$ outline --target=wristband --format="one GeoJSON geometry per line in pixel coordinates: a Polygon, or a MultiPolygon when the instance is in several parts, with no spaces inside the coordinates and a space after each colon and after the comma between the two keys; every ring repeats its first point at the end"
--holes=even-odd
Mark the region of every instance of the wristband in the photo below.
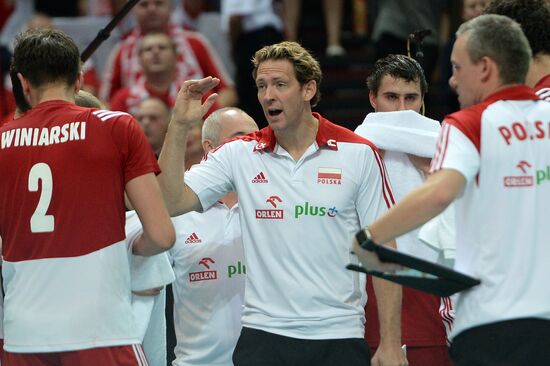
{"type": "Polygon", "coordinates": [[[372,240],[372,236],[367,226],[365,228],[359,231],[355,236],[361,248],[373,252],[376,247],[376,243],[372,240]]]}

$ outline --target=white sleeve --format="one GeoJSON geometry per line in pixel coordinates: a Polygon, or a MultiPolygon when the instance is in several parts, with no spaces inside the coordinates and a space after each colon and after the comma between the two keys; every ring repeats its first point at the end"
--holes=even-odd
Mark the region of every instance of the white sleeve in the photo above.
{"type": "MultiPolygon", "coordinates": [[[[131,291],[140,291],[164,286],[174,281],[175,277],[173,270],[168,257],[167,253],[162,253],[148,257],[130,254],[130,261],[131,291]]],[[[126,212],[126,223],[125,228],[127,245],[130,253],[134,242],[142,233],[142,226],[138,216],[135,211],[126,212]]]]}
{"type": "Polygon", "coordinates": [[[232,163],[233,159],[238,159],[238,155],[233,152],[235,145],[241,142],[237,140],[223,145],[219,148],[210,152],[200,164],[193,165],[185,174],[185,182],[194,192],[198,197],[202,205],[203,211],[210,207],[220,198],[229,192],[234,191],[232,163]]]}
{"type": "Polygon", "coordinates": [[[437,151],[432,163],[432,173],[441,169],[454,169],[464,176],[468,184],[474,180],[480,168],[480,154],[471,140],[457,128],[448,124],[444,124],[440,134],[437,151]]]}
{"type": "Polygon", "coordinates": [[[394,204],[394,201],[388,176],[383,161],[378,152],[367,148],[366,150],[369,155],[362,159],[364,163],[362,168],[364,172],[360,175],[362,180],[359,189],[356,202],[361,228],[373,222],[384,213],[394,204]]]}

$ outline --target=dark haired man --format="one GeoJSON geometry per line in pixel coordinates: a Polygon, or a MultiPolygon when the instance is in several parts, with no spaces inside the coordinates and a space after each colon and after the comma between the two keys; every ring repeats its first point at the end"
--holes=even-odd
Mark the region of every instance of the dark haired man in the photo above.
{"type": "Polygon", "coordinates": [[[3,175],[0,185],[0,234],[3,240],[3,277],[6,294],[4,306],[5,356],[8,365],[143,365],[144,360],[131,311],[128,258],[124,232],[124,192],[139,213],[146,230],[133,246],[134,254],[152,255],[168,249],[173,245],[175,233],[165,208],[154,174],[158,172],[158,167],[141,129],[133,119],[125,113],[79,107],[73,104],[81,83],[79,50],[69,37],[57,30],[28,30],[16,39],[12,65],[21,84],[23,96],[31,108],[24,115],[1,128],[0,169],[3,175]]]}
{"type": "MultiPolygon", "coordinates": [[[[367,137],[381,149],[396,200],[398,200],[424,181],[435,149],[439,123],[423,116],[420,113],[428,86],[421,65],[409,56],[392,54],[376,61],[372,72],[367,79],[370,103],[376,112],[368,114],[363,123],[354,131],[359,135],[367,137]]],[[[445,326],[439,310],[448,311],[446,306],[450,300],[428,294],[409,288],[403,288],[402,317],[402,343],[406,345],[408,362],[412,366],[418,366],[430,364],[441,366],[451,365],[447,350],[445,326]]],[[[396,240],[398,249],[428,260],[436,261],[440,255],[436,250],[421,243],[416,230],[396,240]]],[[[379,343],[378,316],[375,302],[369,301],[365,308],[366,317],[365,336],[370,347],[375,350],[379,343]]],[[[374,296],[371,277],[369,277],[367,291],[369,298],[374,296]]]]}
{"type": "Polygon", "coordinates": [[[507,16],[513,19],[521,25],[523,31],[529,42],[532,52],[532,62],[526,78],[526,84],[534,88],[536,93],[543,100],[550,101],[550,3],[546,0],[493,0],[485,10],[486,14],[498,14],[507,16]]]}

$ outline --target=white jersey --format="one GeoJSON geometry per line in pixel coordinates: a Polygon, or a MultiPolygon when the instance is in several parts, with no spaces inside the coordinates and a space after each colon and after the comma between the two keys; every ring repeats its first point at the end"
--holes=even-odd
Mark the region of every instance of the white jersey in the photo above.
{"type": "Polygon", "coordinates": [[[475,326],[518,318],[539,318],[550,319],[550,292],[547,287],[550,276],[550,247],[547,242],[550,235],[550,215],[546,206],[550,200],[550,126],[547,119],[550,114],[550,104],[540,101],[530,88],[523,86],[502,89],[479,104],[448,116],[443,126],[432,170],[452,169],[461,173],[467,181],[465,191],[457,203],[457,245],[455,269],[481,279],[481,284],[460,294],[458,298],[453,336],[475,326]]]}
{"type": "Polygon", "coordinates": [[[172,365],[183,366],[197,365],[228,366],[232,365],[232,354],[240,333],[246,270],[243,252],[238,205],[229,209],[225,204],[217,203],[203,213],[192,212],[172,219],[177,233],[176,243],[170,252],[176,274],[176,280],[173,285],[174,301],[174,320],[177,343],[175,350],[176,359],[172,365]]]}
{"type": "Polygon", "coordinates": [[[273,131],[268,127],[256,133],[228,142],[206,156],[202,163],[191,168],[185,175],[186,184],[197,194],[203,207],[207,208],[228,191],[238,192],[243,242],[247,264],[247,272],[243,326],[295,338],[316,339],[362,338],[364,330],[365,276],[345,269],[346,264],[359,262],[350,252],[352,236],[363,226],[373,221],[393,203],[383,163],[374,145],[350,131],[334,124],[314,113],[319,122],[316,140],[296,162],[276,141],[273,131]]]}

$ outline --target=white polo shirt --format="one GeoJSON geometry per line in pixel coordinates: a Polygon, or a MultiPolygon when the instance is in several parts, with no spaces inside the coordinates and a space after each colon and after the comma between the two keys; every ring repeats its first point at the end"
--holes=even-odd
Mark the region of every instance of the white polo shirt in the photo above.
{"type": "Polygon", "coordinates": [[[488,97],[484,102],[448,116],[442,129],[435,157],[432,163],[432,170],[451,169],[458,171],[465,177],[467,184],[462,197],[457,201],[456,222],[457,232],[456,269],[481,279],[481,284],[460,294],[457,302],[455,322],[452,337],[465,330],[479,325],[520,318],[537,318],[550,319],[550,294],[548,283],[550,276],[550,214],[547,206],[550,201],[550,128],[549,122],[550,104],[539,100],[531,89],[525,86],[518,86],[504,89],[488,97]]]}
{"type": "Polygon", "coordinates": [[[345,264],[358,262],[350,252],[352,236],[363,226],[379,217],[393,202],[383,163],[374,145],[345,128],[333,124],[314,112],[319,124],[316,140],[297,162],[276,142],[274,132],[268,127],[256,133],[229,142],[207,155],[202,163],[191,168],[185,175],[185,182],[198,196],[204,208],[208,208],[227,192],[235,190],[239,194],[240,216],[247,270],[243,326],[291,337],[305,339],[363,338],[364,308],[366,300],[364,275],[345,270],[345,264]]]}
{"type": "Polygon", "coordinates": [[[232,366],[232,354],[240,334],[246,272],[239,219],[239,209],[237,205],[230,208],[219,202],[202,213],[193,212],[172,218],[177,236],[175,245],[169,252],[177,278],[172,286],[174,297],[174,319],[177,342],[175,350],[176,359],[173,363],[174,366],[208,365],[213,366],[232,366]]]}

